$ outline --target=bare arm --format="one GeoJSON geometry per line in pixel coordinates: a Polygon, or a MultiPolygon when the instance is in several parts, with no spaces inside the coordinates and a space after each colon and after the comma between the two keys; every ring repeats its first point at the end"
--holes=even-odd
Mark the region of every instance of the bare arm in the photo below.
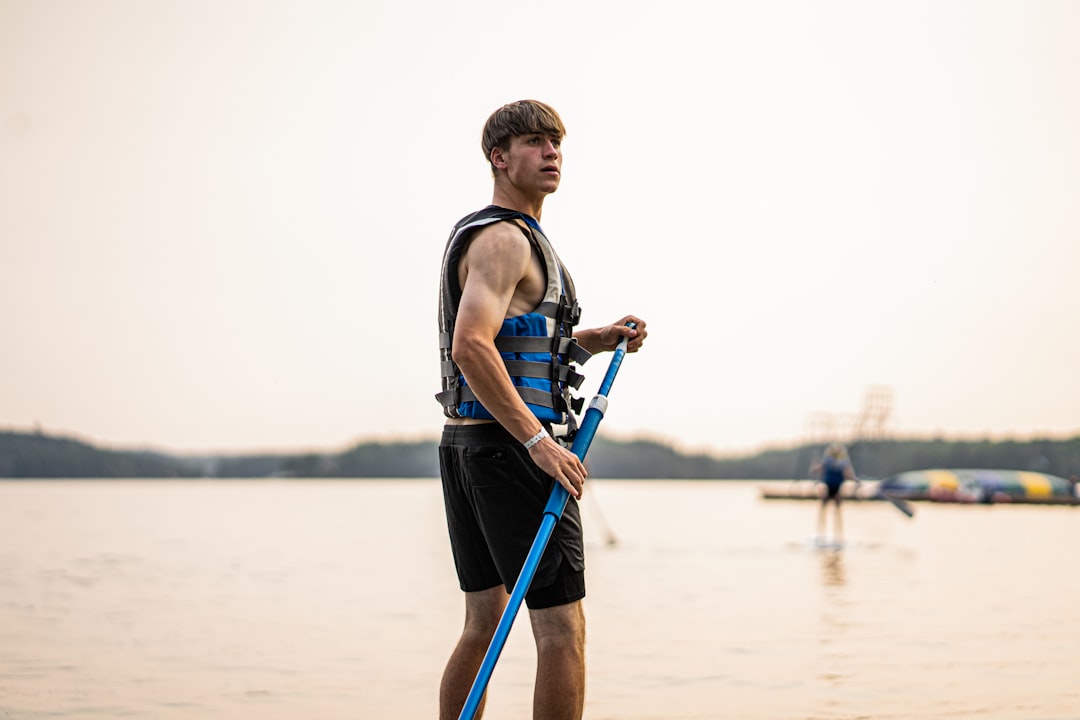
{"type": "MultiPolygon", "coordinates": [[[[458,310],[453,341],[453,358],[481,403],[503,427],[523,444],[543,428],[514,388],[494,342],[505,317],[532,310],[543,291],[543,273],[535,259],[528,241],[513,225],[498,222],[481,231],[470,245],[462,261],[462,295],[458,310]]],[[[580,497],[587,472],[577,456],[549,437],[530,447],[530,456],[539,468],[556,479],[573,497],[580,497]]]]}

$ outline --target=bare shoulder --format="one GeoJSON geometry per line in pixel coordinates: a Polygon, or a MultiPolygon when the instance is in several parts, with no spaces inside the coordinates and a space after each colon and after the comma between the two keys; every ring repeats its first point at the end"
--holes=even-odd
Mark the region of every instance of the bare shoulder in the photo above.
{"type": "Polygon", "coordinates": [[[463,258],[463,267],[467,272],[470,267],[474,269],[491,265],[507,268],[525,268],[531,255],[531,245],[519,226],[511,222],[493,222],[480,230],[468,245],[463,258]]]}
{"type": "Polygon", "coordinates": [[[546,282],[544,272],[533,252],[531,244],[521,228],[510,222],[497,222],[481,230],[470,244],[459,267],[459,276],[462,288],[469,301],[479,298],[491,303],[491,307],[499,306],[499,317],[510,317],[532,311],[543,297],[546,282]]]}
{"type": "Polygon", "coordinates": [[[512,248],[529,250],[529,242],[522,228],[514,222],[506,220],[491,223],[479,230],[470,244],[470,249],[479,244],[489,248],[493,245],[506,245],[512,248]]]}

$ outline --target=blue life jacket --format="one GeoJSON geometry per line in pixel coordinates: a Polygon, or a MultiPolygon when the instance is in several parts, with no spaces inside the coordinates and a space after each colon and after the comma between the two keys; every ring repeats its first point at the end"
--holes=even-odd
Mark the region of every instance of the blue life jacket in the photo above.
{"type": "Polygon", "coordinates": [[[844,472],[848,464],[846,460],[839,460],[830,456],[826,456],[822,462],[822,481],[827,485],[833,485],[838,486],[842,484],[844,480],[844,472]]]}
{"type": "Polygon", "coordinates": [[[546,276],[546,289],[543,299],[532,312],[504,319],[495,341],[510,378],[519,395],[536,417],[544,423],[575,424],[569,410],[580,412],[584,398],[572,398],[569,390],[579,388],[584,378],[574,369],[574,364],[582,364],[591,356],[572,336],[580,317],[573,281],[535,219],[523,213],[491,205],[464,218],[453,227],[444,253],[441,277],[439,321],[439,342],[442,389],[436,396],[448,418],[495,419],[478,400],[452,358],[452,342],[462,291],[459,280],[459,263],[470,241],[480,229],[496,222],[521,220],[527,225],[521,229],[539,257],[546,276]]]}

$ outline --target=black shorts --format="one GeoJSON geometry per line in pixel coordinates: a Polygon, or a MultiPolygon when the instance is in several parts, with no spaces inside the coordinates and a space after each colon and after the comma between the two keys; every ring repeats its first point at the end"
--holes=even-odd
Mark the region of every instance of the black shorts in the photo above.
{"type": "Polygon", "coordinates": [[[826,482],[828,481],[822,483],[825,485],[826,491],[825,499],[832,499],[839,502],[841,499],[840,491],[844,481],[836,482],[826,482]]]}
{"type": "MultiPolygon", "coordinates": [[[[537,468],[522,445],[497,423],[445,426],[439,451],[444,500],[451,546],[461,589],[467,592],[484,590],[501,585],[512,591],[539,528],[554,479],[537,468]]],[[[585,597],[583,536],[578,502],[571,496],[539,563],[525,600],[527,607],[537,609],[570,603],[585,597]]]]}

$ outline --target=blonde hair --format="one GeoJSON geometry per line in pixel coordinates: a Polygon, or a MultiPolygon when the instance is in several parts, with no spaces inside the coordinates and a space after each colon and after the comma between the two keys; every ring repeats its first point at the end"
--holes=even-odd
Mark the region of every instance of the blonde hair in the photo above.
{"type": "Polygon", "coordinates": [[[484,126],[482,136],[482,148],[490,164],[492,151],[496,146],[506,150],[512,137],[533,133],[541,133],[561,140],[566,135],[566,129],[558,113],[547,104],[534,100],[521,100],[504,105],[491,114],[484,126]]]}
{"type": "Polygon", "coordinates": [[[826,450],[826,454],[838,460],[841,460],[845,458],[847,454],[846,448],[841,443],[831,443],[826,450]]]}

